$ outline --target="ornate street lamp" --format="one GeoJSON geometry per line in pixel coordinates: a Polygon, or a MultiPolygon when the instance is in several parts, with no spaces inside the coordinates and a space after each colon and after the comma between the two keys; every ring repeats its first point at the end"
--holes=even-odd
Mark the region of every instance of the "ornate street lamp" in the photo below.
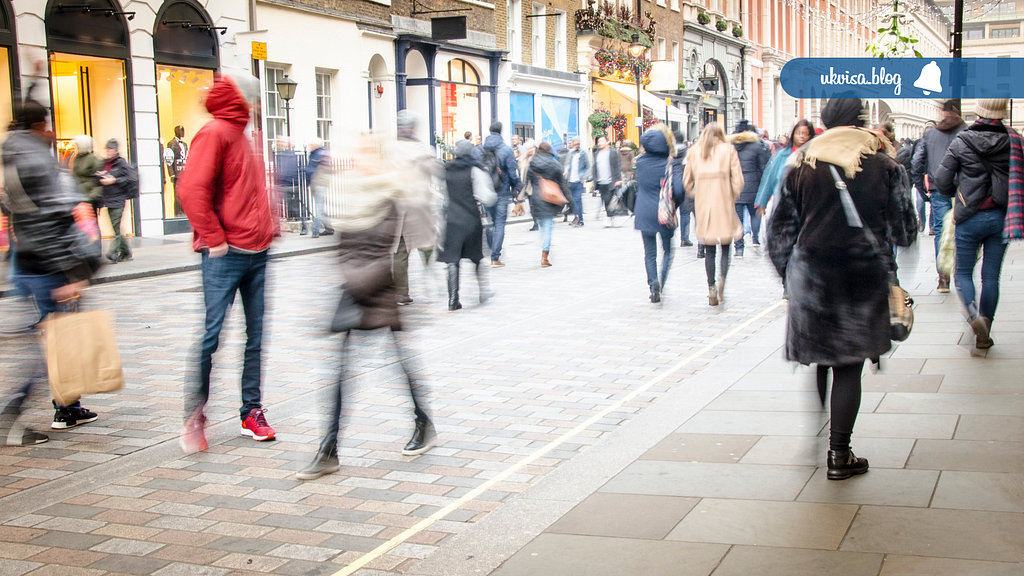
{"type": "Polygon", "coordinates": [[[638,134],[642,133],[643,122],[641,98],[641,60],[647,49],[644,45],[639,42],[639,33],[632,33],[632,41],[628,49],[629,53],[634,59],[634,73],[637,89],[637,114],[636,125],[638,129],[638,134]]]}
{"type": "Polygon", "coordinates": [[[276,85],[279,97],[285,101],[287,135],[290,139],[290,100],[294,97],[297,85],[297,82],[289,78],[288,75],[284,75],[283,79],[277,82],[276,85]]]}

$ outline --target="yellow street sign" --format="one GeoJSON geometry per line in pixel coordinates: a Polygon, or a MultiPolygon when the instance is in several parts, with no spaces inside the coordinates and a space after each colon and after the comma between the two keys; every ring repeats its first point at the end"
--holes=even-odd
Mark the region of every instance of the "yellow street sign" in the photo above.
{"type": "Polygon", "coordinates": [[[252,41],[252,58],[255,60],[260,60],[267,61],[267,46],[265,42],[260,42],[252,41]]]}

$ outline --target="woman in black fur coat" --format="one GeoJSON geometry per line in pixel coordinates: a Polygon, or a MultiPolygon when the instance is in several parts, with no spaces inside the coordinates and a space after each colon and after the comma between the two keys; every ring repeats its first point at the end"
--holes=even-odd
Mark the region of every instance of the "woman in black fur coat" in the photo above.
{"type": "Polygon", "coordinates": [[[868,471],[868,460],[854,456],[849,446],[860,402],[863,360],[877,358],[890,349],[888,295],[889,274],[895,270],[892,245],[907,246],[915,240],[917,229],[914,210],[889,141],[878,133],[864,129],[863,110],[859,99],[832,99],[822,111],[822,121],[829,129],[802,149],[787,177],[770,228],[768,249],[774,264],[785,280],[789,301],[786,355],[789,360],[832,368],[834,377],[831,404],[830,446],[827,459],[828,479],[843,479],[868,471]],[[872,230],[881,250],[873,248],[863,229],[849,224],[831,168],[844,180],[864,226],[872,230]]]}

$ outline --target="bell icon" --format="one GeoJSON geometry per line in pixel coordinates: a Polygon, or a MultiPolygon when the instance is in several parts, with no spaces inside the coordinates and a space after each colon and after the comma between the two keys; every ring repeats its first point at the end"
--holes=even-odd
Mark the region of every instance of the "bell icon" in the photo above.
{"type": "Polygon", "coordinates": [[[914,83],[913,86],[922,90],[926,96],[933,92],[941,92],[943,89],[941,83],[941,70],[935,61],[932,61],[923,68],[919,77],[914,83]]]}

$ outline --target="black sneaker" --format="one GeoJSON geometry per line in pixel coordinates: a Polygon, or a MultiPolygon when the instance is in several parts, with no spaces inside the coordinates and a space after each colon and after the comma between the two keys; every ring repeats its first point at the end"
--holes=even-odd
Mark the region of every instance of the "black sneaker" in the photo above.
{"type": "Polygon", "coordinates": [[[74,406],[72,407],[60,407],[56,408],[53,422],[50,428],[57,429],[68,429],[76,427],[82,424],[89,423],[97,420],[98,415],[80,406],[74,406]]]}
{"type": "Polygon", "coordinates": [[[422,454],[435,444],[437,434],[431,420],[417,420],[415,423],[415,429],[412,437],[401,453],[406,456],[412,456],[422,454]]]}

